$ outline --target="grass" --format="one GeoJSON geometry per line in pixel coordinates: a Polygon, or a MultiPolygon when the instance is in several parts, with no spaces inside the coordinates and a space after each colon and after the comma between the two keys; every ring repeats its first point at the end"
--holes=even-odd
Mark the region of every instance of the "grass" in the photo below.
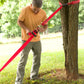
{"type": "MultiPolygon", "coordinates": [[[[61,72],[60,71],[60,70],[64,70],[64,60],[65,62],[64,58],[65,60],[64,56],[64,52],[63,51],[59,51],[57,52],[46,52],[42,53],[41,64],[40,70],[39,73],[41,78],[45,78],[45,80],[43,81],[35,80],[37,81],[32,81],[28,80],[30,75],[30,73],[32,62],[32,53],[30,53],[27,64],[25,70],[25,74],[23,82],[23,84],[84,84],[84,80],[82,79],[80,79],[76,81],[69,81],[57,78],[60,76],[61,78],[64,74],[64,71],[61,71],[63,73],[61,73],[57,75],[57,72],[61,72]]],[[[1,72],[0,73],[0,84],[14,84],[16,76],[17,67],[20,57],[19,55],[18,57],[17,57],[12,61],[14,62],[12,62],[1,72]]],[[[84,74],[84,59],[83,61],[84,57],[84,49],[79,49],[79,55],[78,53],[79,59],[78,63],[79,67],[79,73],[84,74]]],[[[9,59],[9,56],[6,56],[6,59],[3,59],[5,57],[0,57],[1,60],[2,58],[1,62],[0,63],[0,68],[4,63],[5,62],[9,59]]]]}
{"type": "MultiPolygon", "coordinates": [[[[23,82],[23,84],[84,84],[84,78],[83,76],[83,79],[79,78],[77,81],[73,81],[65,80],[65,74],[66,76],[65,72],[64,68],[65,68],[64,64],[65,60],[64,53],[62,47],[63,46],[61,40],[62,39],[60,35],[59,37],[58,35],[54,37],[51,34],[50,36],[46,38],[45,36],[41,39],[43,39],[42,43],[44,45],[42,46],[44,51],[46,51],[42,53],[41,62],[41,66],[39,71],[39,75],[40,77],[46,79],[43,81],[38,81],[40,80],[33,81],[27,80],[29,79],[32,63],[32,59],[33,57],[31,52],[29,55],[28,60],[25,70],[25,74],[23,82]],[[48,43],[45,42],[48,41],[48,43]],[[43,40],[45,39],[47,40],[43,40]],[[54,47],[55,46],[57,47],[54,47]]],[[[1,72],[0,73],[0,84],[14,84],[16,76],[17,68],[18,63],[20,59],[20,55],[19,55],[12,61],[14,62],[12,62],[1,72]]],[[[16,44],[5,44],[1,43],[0,46],[0,69],[4,64],[11,56],[11,54],[15,52],[17,48],[21,46],[20,45],[19,43],[16,44]],[[13,50],[14,52],[12,52],[13,50]]],[[[84,43],[82,38],[84,37],[84,33],[79,33],[79,42],[78,59],[79,73],[83,75],[84,76],[84,60],[83,61],[84,57],[84,43]]],[[[15,41],[16,40],[10,41],[9,42],[9,43],[12,42],[11,43],[15,41]]],[[[19,39],[17,42],[19,41],[20,43],[19,39]]]]}

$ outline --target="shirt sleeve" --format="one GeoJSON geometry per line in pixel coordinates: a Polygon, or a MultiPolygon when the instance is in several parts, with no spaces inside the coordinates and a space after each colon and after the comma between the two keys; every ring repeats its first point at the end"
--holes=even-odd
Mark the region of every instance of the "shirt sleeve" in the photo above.
{"type": "Polygon", "coordinates": [[[23,8],[20,13],[19,17],[17,18],[21,21],[24,21],[25,19],[25,8],[23,8]]]}

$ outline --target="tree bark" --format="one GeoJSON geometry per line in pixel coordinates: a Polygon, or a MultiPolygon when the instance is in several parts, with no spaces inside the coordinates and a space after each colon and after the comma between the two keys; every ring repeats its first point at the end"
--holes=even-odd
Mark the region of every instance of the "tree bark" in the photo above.
{"type": "MultiPolygon", "coordinates": [[[[74,4],[76,5],[71,5],[69,8],[69,12],[70,10],[69,15],[69,27],[68,40],[68,54],[69,66],[70,74],[70,78],[75,79],[79,78],[78,77],[78,6],[79,8],[78,4],[74,4]]],[[[69,0],[69,2],[70,2],[74,0],[69,0]]]]}
{"type": "MultiPolygon", "coordinates": [[[[61,18],[62,28],[63,40],[63,44],[65,55],[65,66],[67,77],[68,79],[69,67],[68,59],[67,56],[68,58],[67,53],[68,48],[67,50],[68,46],[68,17],[69,9],[67,5],[66,7],[64,7],[62,8],[60,14],[61,12],[61,18]]],[[[62,4],[67,3],[68,3],[68,0],[60,0],[60,1],[62,4]]]]}
{"type": "MultiPolygon", "coordinates": [[[[60,13],[61,13],[61,19],[62,27],[63,39],[63,43],[65,55],[65,67],[66,71],[67,79],[77,79],[78,77],[78,4],[74,5],[72,5],[64,7],[62,9],[60,13]]],[[[59,0],[62,4],[73,1],[71,0],[59,0]]]]}

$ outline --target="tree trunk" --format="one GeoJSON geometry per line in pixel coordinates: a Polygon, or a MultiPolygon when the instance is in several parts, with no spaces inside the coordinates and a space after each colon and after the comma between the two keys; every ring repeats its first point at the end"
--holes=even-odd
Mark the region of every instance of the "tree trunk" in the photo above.
{"type": "MultiPolygon", "coordinates": [[[[63,36],[63,43],[65,55],[65,64],[66,74],[68,79],[77,79],[78,77],[78,4],[74,5],[68,6],[62,8],[61,13],[61,18],[62,28],[63,32],[62,30],[63,36]]],[[[61,0],[60,1],[62,4],[73,1],[71,0],[61,0]]]]}
{"type": "MultiPolygon", "coordinates": [[[[67,56],[68,58],[67,53],[68,48],[67,50],[68,46],[68,17],[69,9],[67,5],[66,7],[64,7],[62,8],[60,14],[61,12],[61,20],[62,26],[63,40],[63,44],[65,55],[65,64],[66,74],[70,73],[69,72],[68,69],[69,71],[69,67],[68,63],[69,65],[67,58],[68,60],[67,56]]],[[[61,0],[59,1],[63,4],[68,2],[68,0],[61,0]]],[[[67,76],[68,78],[68,75],[67,76]]]]}
{"type": "MultiPolygon", "coordinates": [[[[76,79],[78,78],[78,6],[79,8],[78,4],[76,4],[69,7],[69,9],[70,13],[69,11],[69,27],[68,40],[68,56],[69,64],[70,76],[71,78],[76,79]]],[[[69,0],[70,3],[72,0],[69,0]]]]}

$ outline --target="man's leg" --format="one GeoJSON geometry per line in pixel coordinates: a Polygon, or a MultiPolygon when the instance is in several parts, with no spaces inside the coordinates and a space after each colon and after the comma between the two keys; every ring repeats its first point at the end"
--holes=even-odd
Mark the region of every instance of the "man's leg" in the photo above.
{"type": "MultiPolygon", "coordinates": [[[[17,75],[16,79],[15,84],[22,84],[22,81],[24,76],[25,70],[25,66],[27,62],[28,54],[30,50],[32,47],[31,41],[22,51],[21,56],[21,58],[18,65],[17,71],[17,75]]],[[[22,41],[22,43],[23,45],[25,41],[22,41]]]]}
{"type": "Polygon", "coordinates": [[[40,65],[41,53],[41,42],[39,40],[38,42],[34,42],[32,49],[34,54],[33,57],[33,63],[31,71],[30,79],[37,79],[38,77],[38,73],[40,65]]]}

